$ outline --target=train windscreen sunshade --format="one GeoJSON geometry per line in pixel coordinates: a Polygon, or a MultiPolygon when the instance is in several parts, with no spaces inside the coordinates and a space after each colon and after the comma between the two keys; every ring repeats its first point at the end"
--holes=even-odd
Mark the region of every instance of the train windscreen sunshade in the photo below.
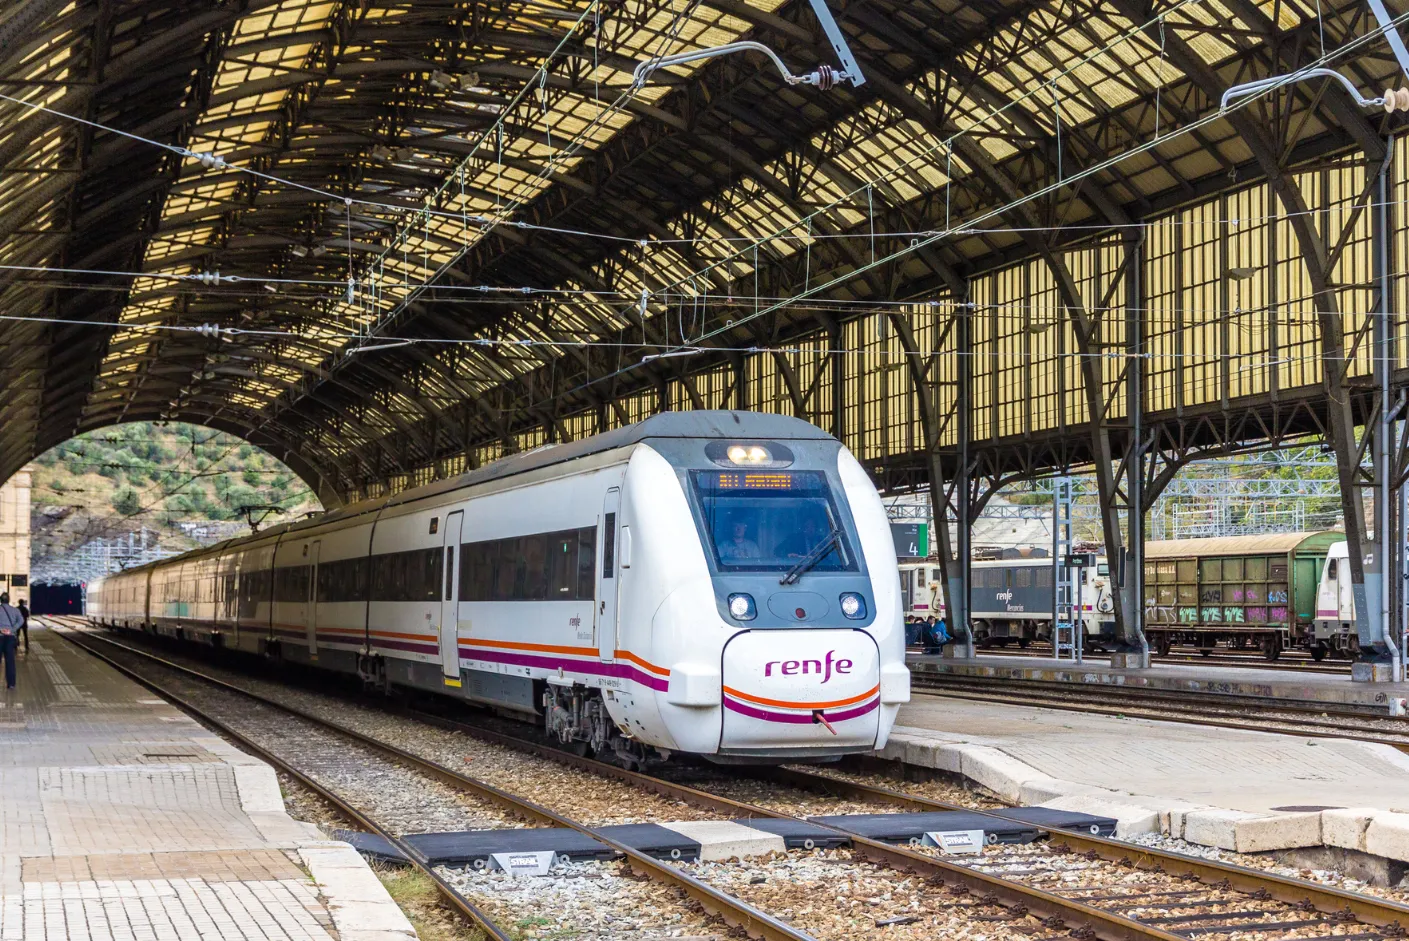
{"type": "Polygon", "coordinates": [[[856,563],[824,474],[818,471],[709,471],[693,471],[693,485],[702,512],[705,539],[712,549],[716,565],[723,571],[787,571],[836,534],[833,544],[809,569],[816,572],[856,571],[856,563]]]}

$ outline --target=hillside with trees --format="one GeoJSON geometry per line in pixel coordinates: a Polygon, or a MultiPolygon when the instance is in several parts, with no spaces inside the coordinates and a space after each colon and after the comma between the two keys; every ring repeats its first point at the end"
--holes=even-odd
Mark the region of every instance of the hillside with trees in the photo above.
{"type": "Polygon", "coordinates": [[[87,545],[139,541],[166,552],[181,551],[251,532],[251,522],[262,527],[299,518],[322,508],[313,493],[290,469],[267,453],[228,434],[179,422],[136,422],[79,435],[33,461],[32,515],[34,568],[38,571],[48,557],[87,545]]]}

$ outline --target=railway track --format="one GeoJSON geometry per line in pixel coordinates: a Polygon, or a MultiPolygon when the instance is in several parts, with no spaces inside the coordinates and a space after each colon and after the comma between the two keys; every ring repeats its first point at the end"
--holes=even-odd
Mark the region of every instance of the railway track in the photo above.
{"type": "MultiPolygon", "coordinates": [[[[930,886],[944,889],[954,904],[970,906],[972,918],[1017,926],[1025,936],[1049,937],[1170,939],[1240,935],[1271,940],[1401,938],[1409,918],[1409,907],[1276,875],[1088,835],[1057,832],[1047,845],[991,848],[968,864],[937,857],[924,848],[894,846],[849,835],[855,858],[922,876],[930,886]]],[[[402,714],[439,729],[456,732],[494,746],[518,750],[689,805],[735,817],[789,817],[784,811],[735,800],[711,791],[563,752],[548,745],[427,713],[401,710],[402,714]]],[[[812,771],[779,768],[761,773],[780,791],[793,788],[834,799],[915,810],[971,810],[953,804],[812,771]]],[[[205,676],[144,651],[107,641],[135,655],[205,676]]],[[[1001,811],[987,811],[992,816],[1005,820],[1001,811]]]]}
{"type": "Polygon", "coordinates": [[[1310,737],[1340,738],[1392,746],[1409,752],[1409,720],[1382,712],[1298,703],[1271,703],[1251,697],[1088,685],[1079,685],[999,677],[912,674],[912,688],[923,695],[1105,715],[1148,718],[1166,721],[1241,730],[1283,732],[1310,737]]]}
{"type": "MultiPolygon", "coordinates": [[[[69,630],[59,630],[59,636],[99,658],[196,718],[295,778],[368,830],[390,841],[413,866],[432,879],[442,897],[493,941],[513,941],[517,935],[498,924],[398,835],[396,828],[325,782],[328,776],[338,777],[355,768],[357,776],[391,776],[396,786],[423,798],[427,792],[447,791],[470,796],[476,804],[492,805],[535,824],[570,828],[600,841],[625,858],[636,872],[678,891],[730,925],[767,941],[808,941],[808,936],[678,870],[615,840],[597,830],[505,790],[488,785],[455,770],[332,721],[127,645],[106,642],[126,654],[140,658],[149,670],[138,670],[69,630]],[[228,713],[231,698],[244,701],[241,720],[233,722],[216,714],[224,707],[228,713]],[[149,669],[168,674],[164,681],[152,679],[149,669]],[[309,743],[306,730],[313,729],[321,742],[309,743]],[[260,720],[272,718],[280,727],[260,726],[260,720]],[[284,742],[284,748],[268,745],[268,737],[284,742]],[[290,742],[289,729],[297,730],[298,742],[290,742]],[[192,689],[191,681],[205,685],[205,690],[192,689]]],[[[440,821],[457,816],[455,807],[440,807],[429,818],[440,821]]],[[[443,829],[467,829],[462,821],[443,829]]],[[[503,822],[481,818],[480,825],[503,822]]]]}
{"type": "MultiPolygon", "coordinates": [[[[1216,651],[1206,656],[1197,653],[1175,652],[1164,656],[1151,651],[1151,661],[1156,664],[1189,665],[1281,672],[1297,674],[1350,675],[1352,665],[1350,661],[1318,662],[1307,656],[1289,656],[1285,653],[1279,660],[1269,662],[1259,654],[1224,650],[1216,651]]],[[[978,648],[979,656],[1020,660],[1027,659],[1053,659],[1056,655],[1049,645],[1034,645],[1028,648],[978,648]]],[[[1105,654],[1089,654],[1086,659],[1088,663],[1105,661],[1105,654]]],[[[922,648],[907,648],[907,654],[919,654],[922,648]]]]}

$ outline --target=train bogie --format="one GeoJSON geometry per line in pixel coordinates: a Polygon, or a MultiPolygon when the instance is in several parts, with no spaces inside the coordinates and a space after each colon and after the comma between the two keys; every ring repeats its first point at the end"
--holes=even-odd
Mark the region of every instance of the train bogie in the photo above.
{"type": "Polygon", "coordinates": [[[144,612],[159,631],[361,677],[376,687],[413,686],[534,718],[564,742],[579,742],[633,763],[681,750],[724,760],[789,760],[830,757],[883,746],[899,704],[908,698],[898,586],[886,575],[896,564],[883,507],[863,469],[838,442],[806,423],[764,414],[695,412],[660,416],[600,437],[509,459],[463,476],[112,577],[95,588],[95,617],[130,627],[130,597],[140,582],[150,594],[144,612]]]}

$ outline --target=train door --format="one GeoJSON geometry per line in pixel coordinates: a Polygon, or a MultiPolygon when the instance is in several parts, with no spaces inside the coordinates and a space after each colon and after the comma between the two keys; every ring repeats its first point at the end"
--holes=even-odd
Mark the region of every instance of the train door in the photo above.
{"type": "Polygon", "coordinates": [[[309,548],[308,563],[308,579],[306,599],[307,610],[306,623],[306,635],[310,659],[317,659],[317,580],[320,549],[321,541],[314,541],[309,548]]]}
{"type": "Polygon", "coordinates": [[[596,630],[600,658],[604,661],[614,660],[617,637],[617,565],[616,552],[621,500],[620,488],[609,488],[605,497],[602,515],[599,525],[598,543],[601,547],[597,577],[596,596],[598,606],[596,612],[596,630]]]}
{"type": "Polygon", "coordinates": [[[457,562],[463,519],[463,511],[454,511],[448,515],[443,531],[443,569],[444,581],[440,614],[439,639],[444,681],[448,686],[460,686],[460,668],[458,639],[459,585],[457,562]]]}

